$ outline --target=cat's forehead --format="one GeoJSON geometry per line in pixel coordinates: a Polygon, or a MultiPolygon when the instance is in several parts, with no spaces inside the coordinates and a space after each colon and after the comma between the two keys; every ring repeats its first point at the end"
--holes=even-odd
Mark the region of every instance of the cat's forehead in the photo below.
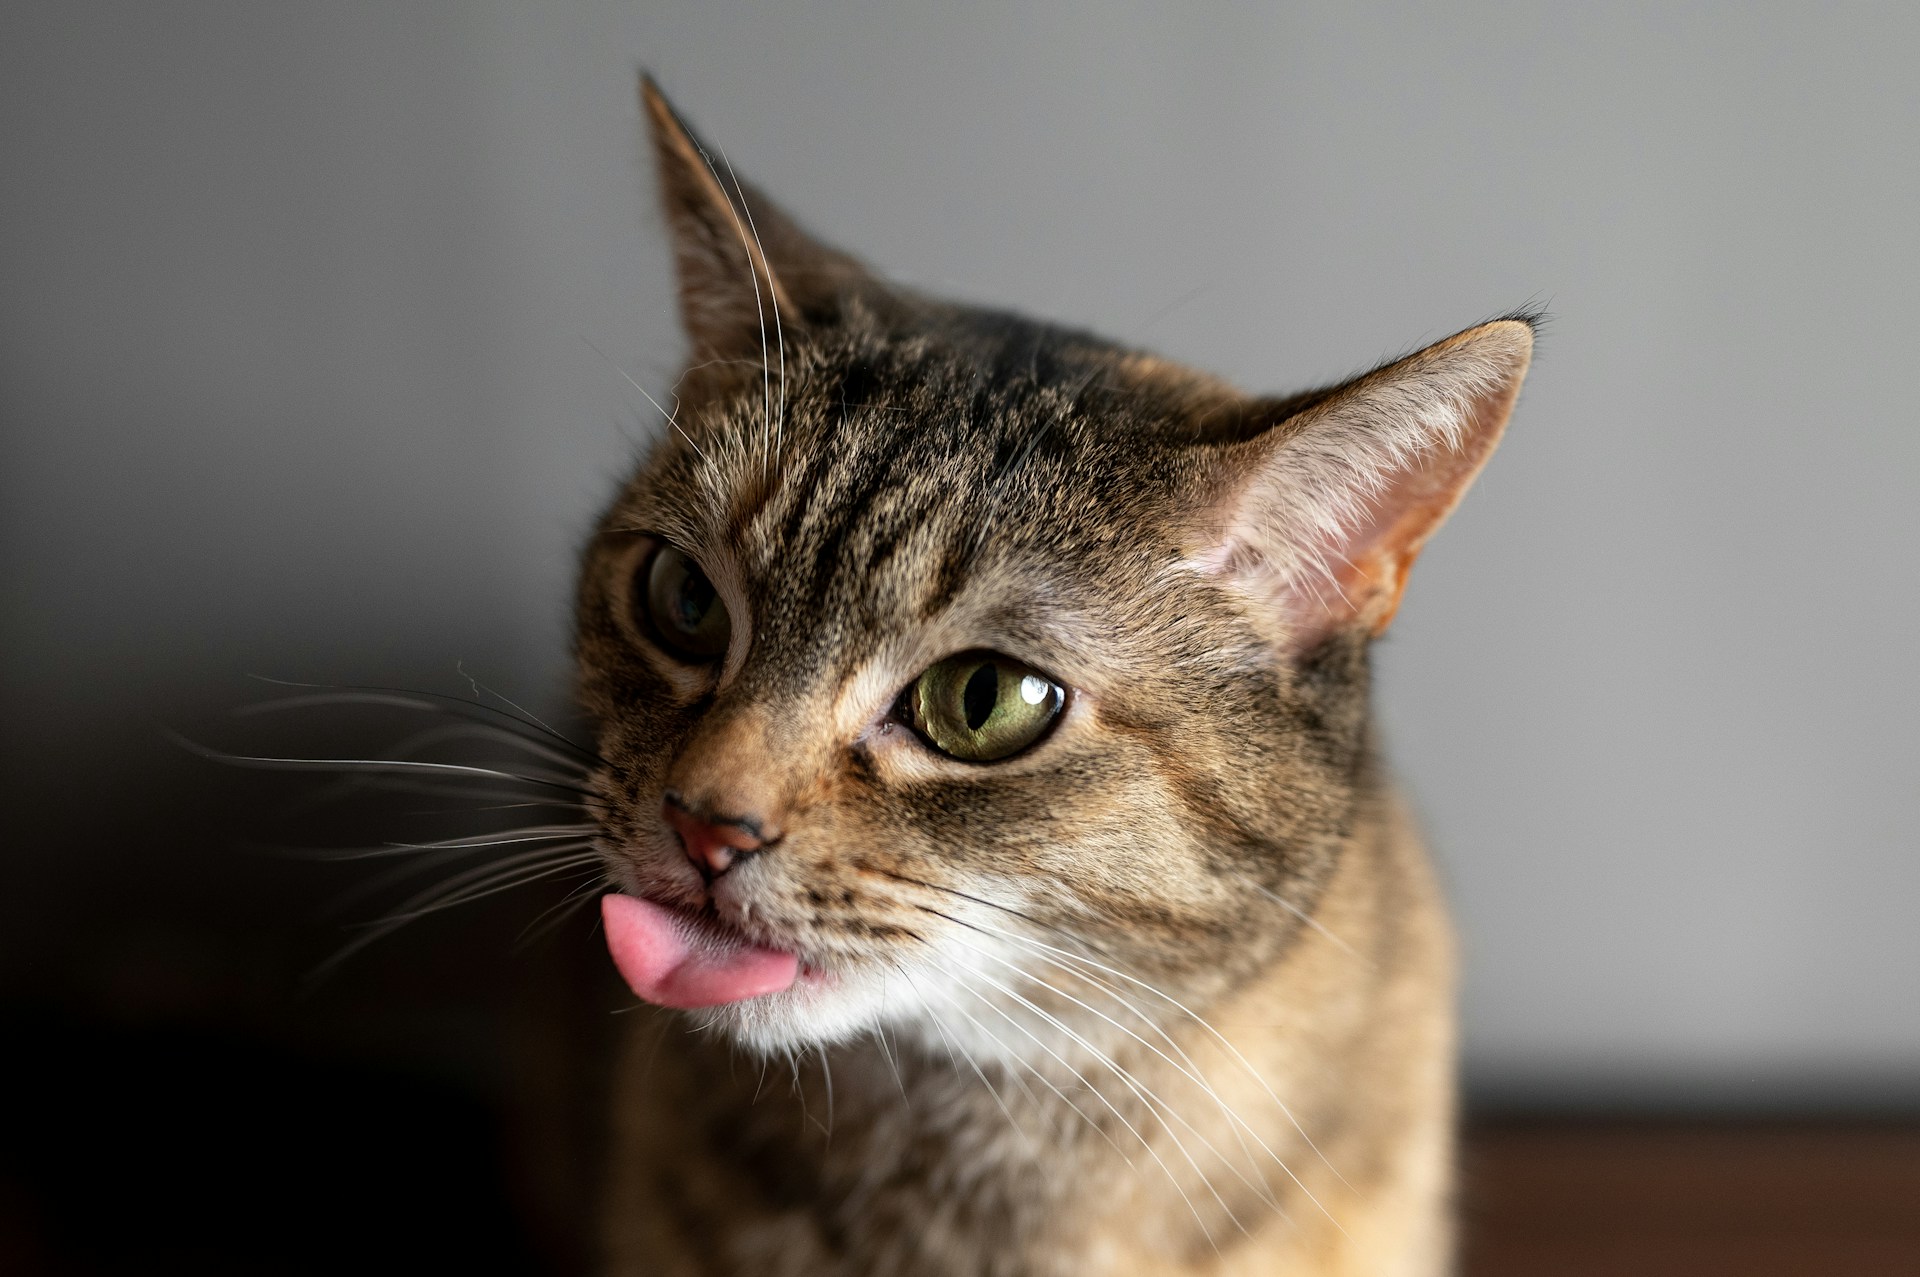
{"type": "Polygon", "coordinates": [[[916,550],[915,567],[950,577],[1000,550],[1034,557],[1088,535],[1111,540],[1120,519],[1156,496],[1155,459],[1178,422],[1155,397],[1141,358],[1072,333],[986,316],[906,335],[845,334],[798,347],[783,367],[741,379],[684,418],[685,430],[640,486],[641,503],[664,507],[715,548],[726,548],[752,576],[810,576],[818,594],[839,565],[881,573],[901,554],[916,550]],[[925,561],[933,540],[945,543],[941,562],[925,561]]]}
{"type": "Polygon", "coordinates": [[[627,502],[630,525],[656,532],[708,561],[709,570],[732,577],[751,604],[755,645],[815,664],[833,647],[846,657],[930,628],[957,608],[970,616],[981,642],[1021,628],[1058,630],[1064,618],[1114,603],[1114,577],[1138,577],[1142,563],[1173,554],[1161,505],[1171,500],[1156,454],[1174,423],[1126,352],[1033,324],[976,322],[902,336],[846,335],[790,349],[785,372],[739,379],[680,419],[684,429],[636,481],[627,502]]]}

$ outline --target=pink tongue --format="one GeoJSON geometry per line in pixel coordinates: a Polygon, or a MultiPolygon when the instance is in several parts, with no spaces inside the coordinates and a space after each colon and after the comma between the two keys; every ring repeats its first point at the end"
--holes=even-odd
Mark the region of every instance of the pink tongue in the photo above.
{"type": "Polygon", "coordinates": [[[725,1004],[787,989],[798,975],[798,958],[790,952],[723,942],[692,934],[675,913],[652,902],[621,893],[602,897],[602,914],[609,950],[618,971],[638,997],[664,1007],[687,1009],[725,1004]]]}

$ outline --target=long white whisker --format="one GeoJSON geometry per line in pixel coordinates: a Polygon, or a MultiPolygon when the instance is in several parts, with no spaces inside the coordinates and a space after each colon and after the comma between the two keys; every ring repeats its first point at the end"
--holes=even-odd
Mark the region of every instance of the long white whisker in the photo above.
{"type": "MultiPolygon", "coordinates": [[[[938,1031],[957,1072],[963,1059],[966,1065],[982,1083],[1007,1119],[1010,1126],[1028,1147],[1030,1152],[1039,1152],[1030,1136],[1015,1118],[1001,1093],[970,1054],[964,1051],[957,1051],[951,1038],[941,1020],[936,1015],[931,1021],[938,1031]]],[[[1004,1055],[1012,1055],[1001,1040],[945,995],[944,991],[936,990],[948,1006],[968,1020],[984,1037],[998,1045],[1004,1055]]],[[[1019,1084],[1026,1093],[1037,1114],[1044,1109],[1016,1071],[1008,1075],[1019,1084]]],[[[895,963],[896,967],[924,1002],[925,997],[903,965],[895,963]]],[[[1061,1099],[1073,1108],[1072,1102],[1061,1094],[1061,1099]]],[[[902,1085],[903,1098],[906,1093],[902,1085]]]]}
{"type": "MultiPolygon", "coordinates": [[[[1268,1200],[1269,1205],[1279,1208],[1267,1191],[1247,1178],[1208,1138],[1189,1123],[1168,1103],[1110,1055],[1062,1021],[1007,985],[976,970],[970,973],[986,982],[989,986],[1042,1019],[1089,1053],[1097,1063],[1111,1071],[1132,1094],[1145,1105],[1150,1113],[1158,1113],[1184,1127],[1251,1189],[1268,1200]]],[[[1248,1231],[1171,1126],[1162,1126],[1177,1150],[1233,1224],[1244,1233],[1248,1231]]],[[[977,946],[957,941],[982,957],[993,957],[977,946]]],[[[1202,1219],[1202,1231],[1208,1231],[1202,1219]]]]}
{"type": "Polygon", "coordinates": [[[426,842],[392,842],[373,847],[296,849],[293,854],[307,858],[331,862],[416,856],[428,852],[444,851],[461,852],[493,847],[577,838],[592,833],[596,827],[588,823],[530,827],[502,832],[505,836],[477,835],[426,842]]]}
{"type": "MultiPolygon", "coordinates": [[[[1243,1127],[1268,1156],[1284,1167],[1284,1162],[1239,1115],[1224,1101],[1207,1081],[1131,1029],[1089,1004],[1010,961],[957,937],[953,941],[987,959],[1003,966],[1020,978],[1031,981],[1043,989],[1065,999],[1116,1028],[1146,1048],[1199,1088],[1222,1111],[1250,1164],[1254,1156],[1240,1131],[1243,1127]]],[[[1244,1184],[1262,1198],[1267,1205],[1277,1210],[1282,1209],[1267,1185],[1253,1182],[1210,1140],[1175,1110],[1173,1106],[1148,1089],[1143,1094],[1136,1088],[1137,1095],[1158,1105],[1170,1117],[1188,1130],[1244,1184]]],[[[1008,996],[1018,999],[1073,1038],[1119,1075],[1133,1090],[1138,1079],[1109,1055],[1016,993],[1006,990],[1008,996]]]]}
{"type": "Polygon", "coordinates": [[[549,932],[562,925],[598,896],[608,882],[605,873],[595,873],[585,878],[582,883],[527,924],[515,941],[515,950],[533,943],[549,932]]]}
{"type": "Polygon", "coordinates": [[[514,715],[555,737],[562,735],[557,730],[531,711],[467,671],[463,661],[456,661],[455,668],[457,673],[468,681],[477,698],[482,695],[490,696],[501,703],[514,715]]]}
{"type": "Polygon", "coordinates": [[[911,1112],[911,1100],[908,1096],[892,1043],[886,1032],[885,1023],[876,1025],[875,1039],[903,1101],[911,1112]]]}
{"type": "Polygon", "coordinates": [[[172,734],[180,745],[203,757],[232,765],[267,770],[356,772],[437,775],[461,777],[474,776],[553,788],[595,797],[592,791],[568,779],[549,775],[520,773],[473,765],[401,759],[305,758],[233,755],[210,749],[177,734],[172,734]]]}
{"type": "MultiPolygon", "coordinates": [[[[1293,1113],[1239,1049],[1204,1018],[1167,993],[1123,970],[1037,940],[976,922],[968,925],[983,932],[1020,942],[1114,976],[1166,1002],[1191,1020],[1225,1049],[1282,1112],[1311,1151],[1344,1186],[1352,1187],[1307,1132],[1293,1113]]],[[[1005,912],[1035,925],[1045,925],[1017,911],[984,898],[897,873],[879,872],[881,876],[1005,912]]],[[[1300,1190],[1344,1234],[1344,1227],[1283,1161],[1282,1167],[1300,1190]]]]}
{"type": "Polygon", "coordinates": [[[827,1147],[830,1149],[835,1117],[834,1090],[829,1058],[829,1048],[823,1045],[817,1051],[821,1062],[827,1107],[826,1132],[827,1147]]]}
{"type": "Polygon", "coordinates": [[[596,856],[582,856],[550,864],[521,870],[476,884],[468,891],[407,913],[389,916],[383,926],[396,926],[533,884],[572,871],[586,869],[592,871],[579,878],[581,884],[604,882],[601,863],[596,856]]]}
{"type": "Polygon", "coordinates": [[[492,724],[464,720],[458,722],[422,730],[402,739],[391,749],[394,754],[408,754],[429,745],[468,738],[478,738],[505,743],[534,755],[578,778],[585,779],[587,763],[569,756],[537,739],[492,724]]]}
{"type": "Polygon", "coordinates": [[[1319,920],[1306,912],[1292,902],[1261,884],[1249,875],[1239,875],[1260,894],[1280,906],[1337,947],[1361,962],[1372,965],[1370,961],[1351,945],[1333,933],[1319,920]]]}
{"type": "Polygon", "coordinates": [[[410,920],[480,899],[575,866],[600,863],[599,852],[577,850],[589,844],[581,843],[561,845],[513,855],[459,874],[411,898],[373,926],[410,920]]]}
{"type": "Polygon", "coordinates": [[[468,871],[411,898],[400,906],[401,911],[372,924],[362,935],[345,945],[311,972],[308,979],[315,982],[361,950],[390,934],[409,921],[457,904],[466,903],[589,863],[600,869],[601,860],[597,851],[570,857],[514,880],[509,880],[531,868],[527,860],[552,856],[569,850],[563,846],[543,849],[536,853],[526,853],[468,871]],[[471,883],[467,891],[449,898],[447,894],[471,883]],[[502,874],[501,879],[487,879],[482,876],[490,872],[502,874]]]}
{"type": "Polygon", "coordinates": [[[580,798],[570,793],[551,797],[531,797],[525,793],[470,784],[462,778],[401,778],[375,773],[354,773],[342,777],[331,785],[321,787],[301,804],[307,806],[362,792],[400,794],[443,799],[495,800],[486,805],[449,807],[412,811],[413,815],[471,814],[481,812],[543,808],[577,812],[580,808],[580,798]]]}
{"type": "Polygon", "coordinates": [[[582,335],[582,339],[605,360],[662,415],[668,426],[677,432],[704,462],[711,465],[710,459],[677,420],[678,404],[672,413],[667,410],[632,376],[616,361],[596,344],[582,335]]]}
{"type": "MultiPolygon", "coordinates": [[[[1030,937],[1021,937],[1029,943],[1049,951],[1071,962],[1087,965],[1123,980],[1164,1001],[1186,1016],[1222,1046],[1260,1086],[1265,1093],[1288,1119],[1307,1146],[1336,1177],[1347,1183],[1307,1133],[1289,1107],[1278,1096],[1264,1078],[1238,1048],[1209,1022],[1175,998],[1147,982],[1118,969],[1085,957],[1047,945],[1030,937]]],[[[1282,1169],[1307,1198],[1338,1228],[1344,1231],[1336,1218],[1290,1167],[1281,1161],[1282,1169]]],[[[1009,934],[982,926],[991,934],[1009,934]]]]}
{"type": "MultiPolygon", "coordinates": [[[[760,266],[755,256],[755,247],[749,238],[732,198],[726,201],[748,261],[750,276],[754,291],[762,344],[763,398],[763,431],[770,432],[772,419],[772,377],[765,308],[760,281],[760,266]]],[[[713,179],[725,196],[725,188],[711,159],[702,145],[696,142],[695,146],[713,179]]],[[[762,477],[766,477],[768,456],[763,446],[762,477]]],[[[773,281],[769,271],[768,286],[772,289],[773,281]]]]}
{"type": "MultiPolygon", "coordinates": [[[[1136,1017],[1170,1047],[1180,1057],[1177,1061],[1131,1029],[1054,985],[999,958],[993,958],[1051,991],[1079,1005],[1138,1041],[1200,1087],[1228,1118],[1237,1143],[1252,1164],[1254,1155],[1246,1142],[1246,1135],[1251,1135],[1264,1153],[1285,1169],[1286,1163],[1245,1119],[1225,1101],[1204,1077],[1197,1062],[1165,1028],[1106,981],[1082,969],[1073,967],[1037,948],[1033,951],[1042,961],[1103,992],[1136,1017]]],[[[1023,937],[1009,933],[1002,937],[1032,948],[1033,942],[1023,937]]],[[[941,915],[962,926],[977,929],[963,919],[941,915]]],[[[1280,1205],[1269,1196],[1268,1203],[1278,1209],[1280,1205]]],[[[995,957],[982,951],[983,956],[995,957]]]]}
{"type": "Polygon", "coordinates": [[[773,299],[772,309],[780,370],[779,401],[774,418],[774,455],[776,462],[783,442],[784,415],[787,389],[784,337],[778,301],[779,292],[771,261],[758,234],[750,204],[723,148],[720,156],[726,167],[741,209],[744,213],[758,251],[758,261],[767,274],[769,292],[773,299]]]}
{"type": "Polygon", "coordinates": [[[492,706],[437,692],[372,685],[329,685],[308,683],[253,675],[254,680],[277,686],[306,689],[321,695],[313,697],[292,697],[235,711],[240,716],[271,711],[280,706],[295,706],[305,703],[326,703],[321,697],[339,697],[338,703],[384,704],[430,712],[450,713],[469,718],[482,714],[525,728],[532,727],[590,762],[605,763],[598,753],[531,715],[523,718],[492,706]]]}
{"type": "MultiPolygon", "coordinates": [[[[1203,1217],[1181,1184],[1178,1177],[1146,1138],[1106,1095],[1040,1037],[991,1000],[985,997],[967,981],[960,968],[954,968],[952,972],[958,985],[973,994],[977,1000],[999,1015],[1063,1067],[1119,1121],[1167,1176],[1170,1183],[1185,1202],[1210,1244],[1217,1247],[1203,1217]]],[[[1051,1084],[1044,1074],[1036,1070],[1036,1076],[1051,1084]]]]}

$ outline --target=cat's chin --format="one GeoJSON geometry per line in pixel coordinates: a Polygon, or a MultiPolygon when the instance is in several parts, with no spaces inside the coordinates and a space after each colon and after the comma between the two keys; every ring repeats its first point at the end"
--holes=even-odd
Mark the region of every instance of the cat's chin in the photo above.
{"type": "Polygon", "coordinates": [[[776,1055],[853,1040],[873,1031],[883,1020],[887,1001],[881,983],[803,968],[798,978],[785,990],[744,1000],[697,1009],[688,1013],[702,1029],[721,1034],[752,1053],[776,1055]]]}

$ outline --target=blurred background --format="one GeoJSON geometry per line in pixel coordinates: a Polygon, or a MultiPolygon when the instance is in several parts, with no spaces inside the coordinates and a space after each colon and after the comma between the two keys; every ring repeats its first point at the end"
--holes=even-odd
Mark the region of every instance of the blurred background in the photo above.
{"type": "Polygon", "coordinates": [[[559,892],[515,894],[424,920],[311,985],[303,977],[353,935],[360,871],[263,853],[252,844],[352,839],[294,783],[216,768],[168,743],[164,727],[225,747],[366,747],[401,730],[346,714],[236,721],[228,711],[279,693],[249,677],[471,691],[468,675],[535,711],[564,718],[572,555],[658,418],[628,378],[664,398],[682,350],[633,86],[645,65],[729,160],[825,237],[913,285],[1084,325],[1276,392],[1338,377],[1524,303],[1553,315],[1507,444],[1423,563],[1378,663],[1393,758],[1428,819],[1465,935],[1470,1272],[1920,1271],[1920,845],[1919,450],[1909,313],[1920,288],[1920,8],[1906,4],[965,4],[495,3],[283,5],[12,0],[0,12],[0,782],[0,1032],[14,1085],[0,1129],[0,1270],[62,1272],[571,1271],[591,1174],[589,1088],[544,1056],[556,987],[600,1022],[621,1002],[587,926],[522,937],[559,892]]]}

